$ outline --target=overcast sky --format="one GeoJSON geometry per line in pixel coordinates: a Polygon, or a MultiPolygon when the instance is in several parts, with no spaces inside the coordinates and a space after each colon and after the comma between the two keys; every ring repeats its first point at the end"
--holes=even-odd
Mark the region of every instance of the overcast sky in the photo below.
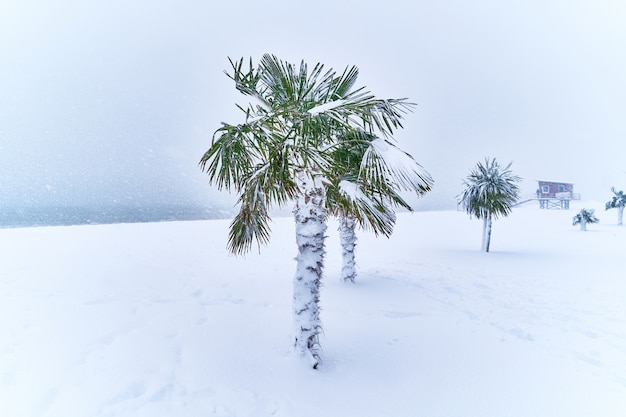
{"type": "Polygon", "coordinates": [[[339,71],[352,64],[360,68],[359,82],[381,98],[407,97],[419,105],[395,138],[435,177],[435,190],[418,204],[421,208],[453,207],[463,179],[477,162],[489,156],[506,163],[513,161],[513,170],[524,178],[523,193],[534,193],[538,179],[572,182],[585,199],[609,200],[611,186],[626,190],[626,4],[621,0],[519,0],[357,1],[325,0],[311,1],[249,0],[215,2],[195,0],[0,0],[0,206],[87,204],[143,204],[164,203],[207,204],[224,198],[209,187],[197,164],[221,121],[236,123],[243,120],[234,103],[246,104],[222,71],[228,68],[228,58],[252,57],[256,63],[266,51],[290,62],[322,63],[339,71]]]}

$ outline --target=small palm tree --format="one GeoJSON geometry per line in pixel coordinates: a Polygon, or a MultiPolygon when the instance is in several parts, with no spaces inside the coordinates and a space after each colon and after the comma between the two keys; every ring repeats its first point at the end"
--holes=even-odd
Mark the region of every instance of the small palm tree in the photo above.
{"type": "MultiPolygon", "coordinates": [[[[297,351],[310,358],[314,369],[320,361],[319,335],[322,330],[319,306],[320,291],[325,251],[324,243],[326,227],[328,184],[339,184],[338,173],[350,172],[350,167],[334,153],[339,148],[366,147],[373,160],[380,150],[370,143],[358,138],[358,132],[377,133],[390,138],[395,129],[400,128],[403,115],[414,106],[405,99],[377,99],[362,87],[353,89],[359,72],[355,66],[347,68],[340,75],[332,70],[325,71],[319,62],[311,70],[304,61],[297,67],[266,53],[255,69],[250,59],[249,69],[244,69],[243,59],[231,63],[232,73],[226,73],[235,83],[237,90],[255,101],[246,107],[239,106],[245,117],[243,123],[235,125],[225,123],[215,132],[211,146],[201,159],[200,166],[209,176],[209,181],[220,189],[238,192],[240,208],[230,227],[228,246],[233,253],[241,254],[249,250],[255,239],[259,245],[269,240],[269,211],[273,204],[281,206],[294,201],[293,211],[296,224],[297,263],[293,286],[294,346],[297,351]]],[[[377,180],[369,161],[359,173],[377,180]]]]}
{"type": "Polygon", "coordinates": [[[511,163],[502,168],[495,158],[490,160],[486,157],[484,165],[480,161],[463,183],[466,187],[460,197],[460,201],[466,212],[471,216],[473,215],[483,220],[483,227],[482,250],[489,253],[492,224],[492,219],[501,215],[506,216],[511,212],[513,204],[519,199],[519,188],[517,184],[521,181],[520,177],[513,174],[510,169],[511,163]]]}
{"type": "Polygon", "coordinates": [[[591,224],[598,223],[599,219],[595,215],[595,209],[585,209],[583,208],[580,212],[573,217],[573,221],[572,225],[580,225],[580,231],[586,231],[587,224],[591,224]]]}
{"type": "Polygon", "coordinates": [[[608,210],[612,208],[617,208],[617,223],[620,227],[623,223],[623,216],[624,208],[626,205],[626,196],[623,191],[616,191],[614,187],[611,187],[611,190],[614,194],[611,201],[607,202],[605,206],[605,210],[608,210]]]}
{"type": "Polygon", "coordinates": [[[357,225],[366,230],[389,237],[395,224],[395,209],[400,208],[412,211],[412,207],[401,196],[401,191],[412,191],[422,196],[432,188],[433,181],[429,173],[408,154],[389,141],[382,139],[362,131],[352,132],[355,136],[347,139],[342,146],[337,147],[334,158],[340,162],[339,167],[348,170],[335,173],[335,182],[328,185],[327,194],[327,208],[330,213],[338,217],[340,241],[342,248],[342,281],[354,283],[356,278],[355,248],[357,240],[355,230],[357,225]]]}

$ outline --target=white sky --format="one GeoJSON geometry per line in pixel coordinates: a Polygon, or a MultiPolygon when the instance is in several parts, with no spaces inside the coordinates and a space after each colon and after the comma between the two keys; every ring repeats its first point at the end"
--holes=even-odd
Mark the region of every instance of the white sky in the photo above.
{"type": "Polygon", "coordinates": [[[533,193],[538,179],[571,181],[582,197],[609,201],[611,186],[626,189],[626,4],[618,0],[434,1],[264,1],[214,2],[195,0],[127,1],[43,0],[0,0],[0,206],[103,203],[142,204],[161,202],[203,203],[222,196],[209,190],[197,164],[221,121],[235,123],[243,120],[233,104],[244,103],[222,71],[228,67],[227,57],[259,59],[266,51],[292,62],[321,62],[340,71],[351,64],[360,67],[359,83],[381,98],[407,97],[419,105],[396,138],[435,177],[435,190],[420,202],[422,208],[453,207],[462,181],[476,163],[489,155],[505,163],[513,161],[513,171],[525,178],[523,192],[533,193]]]}

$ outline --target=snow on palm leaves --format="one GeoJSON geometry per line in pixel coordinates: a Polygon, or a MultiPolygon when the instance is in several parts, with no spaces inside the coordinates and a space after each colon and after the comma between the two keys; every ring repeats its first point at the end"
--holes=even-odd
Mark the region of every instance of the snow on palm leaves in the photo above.
{"type": "Polygon", "coordinates": [[[580,225],[580,231],[586,231],[587,224],[591,224],[598,223],[599,219],[595,215],[595,209],[587,209],[583,208],[580,212],[573,217],[572,221],[572,225],[580,225]]]}
{"type": "Polygon", "coordinates": [[[479,162],[463,183],[466,187],[460,197],[460,202],[468,214],[483,220],[483,227],[482,250],[489,253],[492,223],[492,219],[501,215],[506,216],[510,213],[513,205],[519,199],[519,188],[518,184],[522,179],[518,176],[514,175],[510,169],[511,163],[502,168],[495,158],[490,160],[486,157],[484,165],[479,162]]]}

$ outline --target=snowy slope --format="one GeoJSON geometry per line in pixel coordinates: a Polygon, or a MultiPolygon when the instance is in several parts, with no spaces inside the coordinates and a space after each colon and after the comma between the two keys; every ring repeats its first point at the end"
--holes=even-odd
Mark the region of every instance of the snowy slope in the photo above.
{"type": "Polygon", "coordinates": [[[291,354],[291,286],[295,265],[294,225],[290,218],[274,219],[271,245],[242,258],[226,253],[228,220],[15,229],[0,230],[0,416],[22,417],[171,416],[360,416],[477,416],[626,416],[626,277],[621,273],[626,245],[626,227],[616,227],[616,214],[592,203],[579,203],[569,211],[541,210],[531,205],[515,209],[510,217],[494,221],[491,253],[480,253],[481,223],[458,211],[399,214],[397,230],[390,240],[361,233],[357,251],[358,271],[357,285],[340,284],[340,252],[335,222],[330,222],[326,274],[322,297],[324,363],[317,372],[291,354]],[[595,209],[602,222],[582,232],[570,224],[572,216],[583,206],[595,209]]]}

